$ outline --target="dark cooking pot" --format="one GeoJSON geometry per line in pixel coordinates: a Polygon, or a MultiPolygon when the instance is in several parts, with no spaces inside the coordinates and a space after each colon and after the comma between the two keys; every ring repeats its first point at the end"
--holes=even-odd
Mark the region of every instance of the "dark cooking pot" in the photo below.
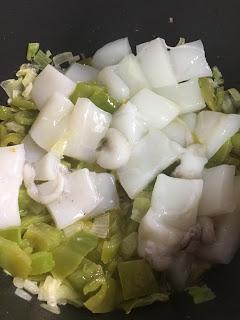
{"type": "MultiPolygon", "coordinates": [[[[240,22],[239,16],[240,8],[240,0],[223,1],[215,0],[207,1],[155,0],[130,0],[126,1],[102,0],[79,1],[75,0],[50,0],[46,1],[12,0],[1,2],[0,33],[0,80],[12,77],[15,70],[23,62],[26,44],[30,41],[40,41],[43,48],[58,52],[68,50],[78,53],[83,52],[89,55],[106,42],[128,35],[132,45],[151,39],[159,35],[167,40],[171,44],[175,44],[181,36],[185,36],[189,41],[201,38],[205,45],[208,60],[211,66],[217,64],[224,74],[227,86],[233,86],[240,87],[240,80],[239,71],[240,65],[239,56],[240,42],[239,38],[240,22]],[[168,22],[170,17],[174,18],[172,23],[168,22]]],[[[240,319],[239,289],[240,285],[240,257],[236,257],[230,265],[216,268],[207,274],[206,280],[217,296],[215,300],[202,305],[193,305],[190,298],[184,295],[176,295],[169,304],[155,304],[148,307],[136,310],[126,317],[120,310],[110,314],[100,315],[91,315],[88,311],[75,309],[71,306],[63,307],[61,315],[57,316],[51,314],[41,308],[34,298],[30,304],[13,295],[14,289],[11,283],[11,279],[1,274],[0,281],[0,320],[40,320],[63,319],[68,320],[83,319],[136,319],[156,318],[170,320],[180,320],[184,319],[201,320],[235,320],[240,319]]],[[[1,91],[0,100],[4,101],[5,97],[1,91]]]]}

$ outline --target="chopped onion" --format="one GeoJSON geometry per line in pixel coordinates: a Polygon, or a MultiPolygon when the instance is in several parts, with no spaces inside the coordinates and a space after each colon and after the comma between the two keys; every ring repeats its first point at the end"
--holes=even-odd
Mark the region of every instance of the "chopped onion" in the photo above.
{"type": "Polygon", "coordinates": [[[129,89],[126,83],[116,74],[114,65],[109,67],[105,67],[102,71],[99,72],[98,77],[99,82],[106,86],[110,95],[110,96],[119,101],[124,101],[128,100],[130,93],[129,89]]]}
{"type": "Polygon", "coordinates": [[[175,120],[171,122],[165,127],[162,130],[167,136],[170,139],[178,143],[182,146],[185,147],[192,144],[193,142],[193,135],[191,131],[187,126],[181,119],[177,118],[175,120]]]}
{"type": "Polygon", "coordinates": [[[68,116],[73,109],[73,105],[70,100],[61,94],[56,91],[49,99],[45,105],[41,110],[37,118],[33,124],[30,130],[30,135],[35,142],[42,148],[48,151],[52,148],[55,143],[65,134],[68,129],[69,122],[69,118],[68,116]]]}
{"type": "Polygon", "coordinates": [[[184,45],[179,45],[175,47],[170,50],[170,57],[173,68],[176,74],[177,81],[179,82],[189,80],[194,78],[207,77],[212,76],[212,72],[207,62],[205,57],[205,53],[202,41],[198,40],[193,42],[182,44],[184,45]]]}
{"type": "Polygon", "coordinates": [[[131,53],[131,48],[129,43],[128,38],[123,38],[109,43],[105,45],[101,48],[97,50],[93,57],[92,62],[93,66],[99,69],[101,69],[105,67],[110,65],[114,65],[118,63],[126,56],[131,53]]]}
{"type": "Polygon", "coordinates": [[[174,102],[179,106],[180,112],[182,114],[191,112],[195,112],[205,108],[205,102],[202,96],[198,81],[198,77],[190,80],[183,83],[178,84],[174,86],[160,87],[162,88],[155,89],[155,92],[164,97],[174,102]]]}
{"type": "Polygon", "coordinates": [[[240,115],[234,114],[224,114],[219,112],[207,111],[203,111],[198,114],[197,119],[197,123],[195,132],[199,141],[205,145],[207,149],[207,155],[210,159],[219,149],[222,145],[238,131],[240,127],[240,115]]]}
{"type": "Polygon", "coordinates": [[[184,114],[179,117],[185,122],[187,126],[191,131],[191,132],[195,132],[196,125],[197,121],[197,114],[192,112],[186,114],[184,114]]]}
{"type": "Polygon", "coordinates": [[[94,217],[105,212],[114,208],[118,208],[119,206],[119,199],[116,187],[116,184],[114,176],[108,173],[103,173],[95,174],[95,173],[92,175],[93,181],[96,185],[97,190],[99,199],[101,199],[97,206],[91,211],[90,216],[94,217]]]}
{"type": "Polygon", "coordinates": [[[100,150],[100,151],[97,152],[97,164],[98,164],[103,168],[108,169],[115,170],[123,166],[128,162],[130,156],[131,150],[131,149],[130,145],[125,137],[121,132],[114,128],[110,128],[107,132],[105,137],[105,141],[103,145],[100,150]]]}
{"type": "Polygon", "coordinates": [[[25,279],[20,278],[16,277],[13,278],[13,283],[16,288],[23,289],[24,285],[25,279]]]}
{"type": "Polygon", "coordinates": [[[137,93],[141,89],[149,87],[149,85],[137,59],[133,54],[131,54],[127,56],[116,66],[116,72],[120,77],[126,84],[128,87],[130,91],[130,96],[132,96],[137,93]]]}
{"type": "Polygon", "coordinates": [[[25,158],[24,144],[17,145],[8,147],[1,147],[0,150],[0,229],[7,229],[5,228],[20,226],[21,224],[18,202],[19,189],[22,183],[23,175],[23,169],[25,158]]]}
{"type": "Polygon", "coordinates": [[[54,314],[58,314],[57,315],[61,313],[60,308],[57,306],[51,306],[47,304],[43,303],[44,304],[40,304],[41,307],[46,310],[54,314]]]}
{"type": "Polygon", "coordinates": [[[130,102],[137,106],[138,111],[142,118],[146,123],[148,127],[153,127],[161,129],[168,125],[173,119],[177,117],[179,113],[179,109],[177,105],[173,102],[165,98],[160,96],[152,91],[148,89],[143,89],[136,94],[136,95],[131,98],[130,102]]]}
{"type": "Polygon", "coordinates": [[[29,134],[27,135],[26,135],[22,142],[24,144],[25,154],[25,161],[29,163],[33,163],[37,161],[44,156],[46,152],[35,143],[29,134]]]}
{"type": "Polygon", "coordinates": [[[69,96],[75,87],[75,83],[52,66],[48,64],[44,69],[36,78],[33,84],[33,87],[31,93],[32,98],[40,110],[43,107],[49,98],[56,92],[58,92],[64,96],[69,96]]]}
{"type": "Polygon", "coordinates": [[[236,208],[236,201],[234,195],[234,185],[235,167],[228,165],[221,165],[203,171],[203,179],[204,183],[203,188],[203,192],[199,207],[199,215],[210,216],[214,216],[228,213],[232,213],[236,208]]]}
{"type": "Polygon", "coordinates": [[[199,202],[202,194],[203,182],[201,179],[191,179],[193,180],[175,178],[167,176],[164,174],[160,174],[158,177],[153,189],[151,205],[153,210],[158,214],[158,222],[169,225],[174,228],[184,231],[186,231],[192,226],[196,223],[199,202]]]}
{"type": "Polygon", "coordinates": [[[37,282],[28,280],[27,278],[24,282],[24,289],[30,293],[34,295],[35,295],[39,293],[39,288],[37,284],[37,282]]]}
{"type": "MultiPolygon", "coordinates": [[[[80,219],[87,217],[96,207],[100,203],[101,199],[99,196],[96,184],[92,178],[93,173],[90,174],[89,169],[81,169],[65,175],[64,180],[64,185],[62,194],[52,202],[47,204],[47,207],[51,214],[58,228],[61,229],[65,228],[80,219]]],[[[49,184],[45,187],[48,187],[51,182],[48,182],[39,186],[40,192],[45,186],[43,185],[49,184]]]]}
{"type": "Polygon", "coordinates": [[[165,86],[177,85],[177,81],[173,69],[169,54],[164,39],[157,38],[142,46],[140,51],[137,56],[138,60],[143,71],[151,87],[155,88],[159,88],[165,86]]]}
{"type": "Polygon", "coordinates": [[[69,63],[73,58],[73,56],[72,52],[64,52],[59,54],[58,54],[53,57],[52,59],[55,67],[57,68],[61,68],[61,65],[65,63],[69,63]]]}
{"type": "Polygon", "coordinates": [[[15,291],[15,295],[16,295],[21,298],[27,301],[31,301],[32,298],[31,295],[24,290],[19,288],[18,287],[15,291]]]}
{"type": "Polygon", "coordinates": [[[111,114],[100,109],[87,98],[79,98],[75,106],[71,116],[69,125],[70,131],[70,136],[64,154],[71,157],[81,160],[92,162],[96,159],[96,150],[100,142],[104,137],[109,127],[112,118],[111,114]]]}
{"type": "Polygon", "coordinates": [[[144,137],[136,144],[133,146],[130,158],[127,164],[118,170],[117,173],[121,184],[127,193],[130,198],[133,198],[141,191],[162,171],[177,160],[180,155],[184,150],[181,146],[174,142],[169,140],[163,133],[156,129],[153,129],[144,137]]]}
{"type": "Polygon", "coordinates": [[[69,67],[65,73],[65,77],[66,76],[70,79],[75,82],[83,82],[92,81],[97,79],[98,72],[99,71],[91,66],[85,65],[83,65],[78,63],[74,63],[69,67]]]}
{"type": "Polygon", "coordinates": [[[126,104],[121,106],[113,115],[111,126],[112,127],[120,131],[127,139],[130,144],[133,144],[139,141],[147,131],[146,125],[145,124],[138,112],[138,111],[137,107],[130,102],[126,104]]]}
{"type": "Polygon", "coordinates": [[[35,180],[43,181],[54,180],[58,177],[57,176],[59,170],[60,162],[58,157],[53,153],[52,152],[48,152],[47,154],[36,162],[34,164],[34,168],[36,173],[35,180]]]}

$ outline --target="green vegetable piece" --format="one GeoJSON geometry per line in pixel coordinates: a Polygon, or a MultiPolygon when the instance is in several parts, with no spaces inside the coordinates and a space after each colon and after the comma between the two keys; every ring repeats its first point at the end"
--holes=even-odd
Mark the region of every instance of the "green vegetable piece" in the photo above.
{"type": "Polygon", "coordinates": [[[34,58],[36,54],[39,49],[39,43],[29,43],[28,46],[27,50],[27,54],[26,56],[28,61],[30,61],[34,58]]]}
{"type": "Polygon", "coordinates": [[[31,275],[39,275],[52,271],[55,265],[55,263],[53,259],[53,256],[51,252],[41,251],[42,252],[38,252],[31,255],[32,262],[32,266],[31,275]]]}
{"type": "Polygon", "coordinates": [[[24,185],[22,185],[19,192],[18,201],[20,212],[21,216],[24,216],[30,213],[31,214],[33,213],[38,215],[39,214],[45,211],[46,211],[45,207],[41,204],[35,201],[31,198],[30,198],[24,185]]]}
{"type": "Polygon", "coordinates": [[[33,101],[25,99],[24,98],[20,96],[17,96],[13,98],[11,104],[12,105],[20,109],[25,110],[35,110],[37,109],[35,103],[33,101]]]}
{"type": "Polygon", "coordinates": [[[217,99],[215,93],[214,83],[212,79],[210,78],[200,78],[199,81],[199,85],[201,89],[201,92],[206,103],[209,109],[213,111],[220,111],[220,108],[217,103],[217,99]]]}
{"type": "Polygon", "coordinates": [[[144,196],[139,195],[138,197],[134,199],[133,203],[133,207],[132,212],[131,219],[139,223],[145,215],[149,209],[150,207],[150,197],[144,196]]]}
{"type": "Polygon", "coordinates": [[[79,231],[65,242],[53,250],[53,255],[55,262],[55,268],[53,272],[57,277],[62,279],[65,278],[75,271],[83,259],[86,255],[97,247],[98,242],[98,238],[91,234],[84,231],[79,231]]]}
{"type": "Polygon", "coordinates": [[[59,245],[63,238],[63,236],[62,231],[56,228],[45,223],[39,223],[35,225],[31,224],[24,235],[24,239],[27,239],[35,251],[49,251],[55,248],[59,245]]]}
{"type": "Polygon", "coordinates": [[[217,86],[223,85],[224,84],[224,80],[222,76],[222,74],[218,68],[219,67],[214,66],[212,69],[213,74],[214,82],[216,85],[217,86]]]}
{"type": "Polygon", "coordinates": [[[239,156],[240,156],[240,133],[236,133],[231,139],[232,145],[232,149],[233,153],[239,156]]]}
{"type": "Polygon", "coordinates": [[[8,134],[1,139],[1,147],[3,147],[11,145],[15,145],[20,144],[23,138],[23,135],[22,135],[18,133],[10,133],[8,134]]]}
{"type": "Polygon", "coordinates": [[[2,124],[0,124],[0,141],[6,136],[8,132],[6,127],[2,124]]]}
{"type": "Polygon", "coordinates": [[[88,259],[84,258],[80,264],[76,271],[69,275],[67,279],[73,288],[83,297],[85,293],[84,294],[84,289],[87,284],[92,282],[92,281],[103,277],[103,273],[102,266],[97,264],[93,262],[88,259]]]}
{"type": "Polygon", "coordinates": [[[205,167],[209,168],[214,167],[222,164],[226,162],[227,158],[228,158],[233,146],[230,138],[229,140],[227,140],[213,156],[209,160],[205,167]]]}
{"type": "Polygon", "coordinates": [[[142,260],[132,260],[134,261],[120,262],[118,265],[118,271],[122,287],[123,295],[124,300],[134,299],[152,294],[158,292],[158,286],[152,270],[146,261],[142,260]]]}
{"type": "Polygon", "coordinates": [[[133,299],[128,301],[125,301],[120,305],[123,310],[128,314],[135,308],[141,307],[153,304],[155,302],[165,302],[169,301],[169,295],[166,293],[154,293],[149,296],[137,299],[133,299]]]}
{"type": "Polygon", "coordinates": [[[83,292],[85,296],[93,292],[96,292],[105,282],[106,281],[104,276],[102,275],[103,276],[95,277],[95,279],[85,285],[83,289],[83,292]]]}
{"type": "MultiPolygon", "coordinates": [[[[166,175],[171,175],[176,168],[180,163],[180,160],[178,160],[176,161],[164,170],[163,170],[162,174],[163,173],[166,175]]],[[[193,132],[192,137],[193,135],[193,139],[195,143],[199,143],[197,139],[197,137],[193,132]]]]}
{"type": "Polygon", "coordinates": [[[20,248],[25,251],[28,255],[32,254],[33,250],[33,249],[30,243],[27,239],[22,239],[21,243],[20,244],[20,248]]]}
{"type": "Polygon", "coordinates": [[[42,223],[48,223],[52,221],[52,219],[50,215],[46,214],[39,214],[37,215],[28,215],[23,217],[22,219],[21,228],[22,232],[25,232],[29,227],[29,226],[42,223]]]}
{"type": "Polygon", "coordinates": [[[18,243],[16,244],[20,244],[21,242],[21,228],[19,227],[14,227],[16,228],[11,228],[0,230],[0,237],[2,237],[6,239],[18,243]]]}
{"type": "Polygon", "coordinates": [[[0,106],[0,120],[4,120],[2,121],[13,119],[14,115],[14,114],[11,109],[11,108],[3,106],[0,106]]]}
{"type": "Polygon", "coordinates": [[[103,243],[101,258],[102,262],[105,264],[107,264],[112,261],[112,260],[117,254],[119,250],[121,243],[121,238],[120,234],[115,234],[109,239],[111,240],[105,240],[103,243]]]}
{"type": "Polygon", "coordinates": [[[240,159],[237,159],[239,158],[233,156],[229,156],[226,160],[226,164],[231,165],[237,166],[236,167],[236,168],[240,168],[240,159]]]}
{"type": "Polygon", "coordinates": [[[233,88],[229,89],[228,88],[228,93],[230,94],[233,101],[234,106],[237,108],[239,108],[240,106],[240,93],[237,89],[233,88]]]}
{"type": "Polygon", "coordinates": [[[13,277],[27,278],[31,270],[31,260],[29,256],[14,242],[3,238],[4,237],[0,237],[0,267],[1,267],[9,272],[13,277]]]}
{"type": "Polygon", "coordinates": [[[235,113],[236,111],[233,103],[231,98],[229,94],[225,91],[224,94],[223,101],[221,107],[223,112],[227,114],[235,113]]]}
{"type": "Polygon", "coordinates": [[[37,113],[28,111],[19,111],[14,115],[14,119],[18,124],[26,126],[31,126],[35,120],[37,115],[37,113]]]}
{"type": "Polygon", "coordinates": [[[46,66],[52,62],[52,59],[46,54],[41,50],[39,49],[35,56],[34,56],[33,60],[39,67],[41,69],[45,68],[46,66]]]}
{"type": "Polygon", "coordinates": [[[100,108],[105,111],[110,113],[114,113],[118,108],[119,107],[119,103],[108,94],[103,88],[100,88],[96,90],[90,98],[91,101],[100,108]]]}
{"type": "Polygon", "coordinates": [[[100,290],[93,296],[88,299],[84,304],[85,307],[93,313],[104,313],[111,312],[115,307],[116,303],[117,287],[116,280],[109,278],[102,286],[100,290]]]}
{"type": "Polygon", "coordinates": [[[105,88],[93,82],[81,82],[76,85],[75,89],[71,95],[70,100],[75,104],[78,98],[83,97],[88,98],[97,106],[103,110],[107,112],[112,113],[118,108],[118,102],[113,99],[107,92],[105,88]]]}
{"type": "Polygon", "coordinates": [[[136,232],[132,232],[122,240],[121,247],[121,253],[125,259],[128,259],[136,255],[137,253],[138,237],[138,233],[136,232]]]}
{"type": "Polygon", "coordinates": [[[195,304],[200,304],[215,299],[216,295],[212,292],[212,290],[205,285],[201,286],[203,287],[196,286],[188,288],[187,287],[187,291],[193,298],[193,300],[195,304]]]}

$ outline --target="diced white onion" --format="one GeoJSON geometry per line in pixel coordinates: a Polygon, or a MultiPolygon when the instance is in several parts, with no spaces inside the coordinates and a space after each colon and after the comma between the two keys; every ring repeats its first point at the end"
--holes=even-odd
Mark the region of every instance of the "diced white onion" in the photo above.
{"type": "Polygon", "coordinates": [[[177,81],[174,72],[168,51],[164,39],[156,38],[143,46],[137,56],[141,67],[151,87],[155,88],[159,88],[165,86],[177,85],[177,81]]]}
{"type": "Polygon", "coordinates": [[[99,69],[101,69],[105,67],[110,65],[114,65],[121,61],[124,57],[131,53],[131,48],[129,43],[128,38],[123,38],[109,43],[105,45],[101,48],[97,50],[93,57],[92,62],[93,66],[99,69]]]}
{"type": "Polygon", "coordinates": [[[99,72],[98,77],[99,82],[100,82],[108,88],[108,93],[109,91],[110,96],[119,101],[125,101],[129,98],[130,92],[128,87],[126,83],[117,75],[115,71],[115,67],[110,66],[105,68],[99,72]]]}
{"type": "Polygon", "coordinates": [[[39,292],[39,286],[38,288],[37,282],[26,279],[24,282],[24,289],[30,293],[34,295],[38,294],[39,292]]]}
{"type": "Polygon", "coordinates": [[[47,65],[39,75],[38,75],[34,81],[33,86],[31,93],[32,98],[37,105],[38,109],[42,108],[50,97],[56,92],[58,92],[64,96],[68,97],[73,90],[75,86],[75,82],[74,82],[64,75],[51,65],[47,65]]]}
{"type": "Polygon", "coordinates": [[[144,122],[139,115],[137,107],[130,102],[126,104],[121,106],[113,115],[111,126],[112,127],[120,131],[126,137],[130,144],[133,144],[139,141],[147,131],[147,129],[144,122]]]}
{"type": "Polygon", "coordinates": [[[130,144],[129,143],[125,137],[121,132],[114,128],[110,128],[107,132],[105,138],[106,141],[99,151],[97,153],[97,164],[106,169],[116,170],[117,169],[125,165],[128,161],[130,156],[131,150],[130,144]]]}
{"type": "Polygon", "coordinates": [[[22,183],[23,175],[23,169],[25,158],[24,144],[17,145],[8,147],[1,147],[0,150],[0,229],[5,228],[20,226],[21,222],[20,217],[18,202],[19,189],[22,183]]]}
{"type": "Polygon", "coordinates": [[[29,134],[27,135],[26,135],[22,142],[24,144],[25,154],[25,161],[29,163],[33,163],[37,161],[42,158],[45,154],[46,152],[35,143],[29,134]]]}
{"type": "Polygon", "coordinates": [[[60,308],[57,306],[51,306],[45,303],[39,305],[41,306],[41,307],[46,310],[54,314],[58,314],[57,315],[61,313],[60,308]]]}
{"type": "Polygon", "coordinates": [[[174,228],[184,231],[186,231],[192,226],[196,223],[196,219],[198,211],[198,207],[200,199],[202,194],[203,182],[201,179],[182,179],[170,177],[164,174],[160,174],[158,177],[153,190],[151,204],[152,208],[158,215],[159,222],[169,225],[174,228]]]}
{"type": "Polygon", "coordinates": [[[96,159],[96,150],[100,142],[104,137],[110,125],[111,119],[112,118],[111,114],[100,109],[87,98],[79,98],[75,106],[71,116],[69,125],[70,131],[67,145],[64,154],[71,157],[81,160],[92,162],[96,159]]]}
{"type": "Polygon", "coordinates": [[[116,72],[120,77],[126,84],[128,87],[130,91],[130,96],[132,96],[138,92],[140,90],[144,88],[149,87],[149,85],[137,59],[133,54],[131,54],[127,56],[116,66],[116,72]]]}
{"type": "MultiPolygon", "coordinates": [[[[62,194],[56,200],[46,205],[51,214],[58,228],[62,229],[72,224],[78,220],[85,217],[94,210],[101,200],[99,196],[96,184],[92,178],[93,173],[91,173],[86,169],[81,169],[65,175],[64,180],[64,186],[62,194]]],[[[44,183],[39,186],[40,192],[44,185],[44,183]]],[[[48,181],[47,184],[51,184],[48,181]]]]}
{"type": "Polygon", "coordinates": [[[174,162],[176,161],[184,149],[176,143],[168,139],[165,134],[156,129],[153,129],[144,137],[136,144],[133,146],[131,155],[128,163],[117,171],[119,178],[121,184],[127,193],[130,198],[133,198],[149,184],[159,173],[165,169],[174,162]]]}
{"type": "Polygon", "coordinates": [[[98,72],[99,71],[91,66],[85,65],[83,65],[78,63],[74,63],[69,67],[65,73],[65,76],[75,82],[84,82],[93,81],[97,79],[98,72]]]}
{"type": "Polygon", "coordinates": [[[170,50],[170,56],[174,71],[175,71],[178,82],[189,80],[193,78],[207,77],[212,76],[212,72],[206,60],[204,48],[201,40],[183,44],[175,47],[170,50]]]}
{"type": "Polygon", "coordinates": [[[59,93],[54,93],[49,99],[40,112],[37,118],[33,124],[30,130],[30,135],[35,142],[42,148],[49,151],[54,144],[66,133],[69,123],[69,118],[68,116],[73,109],[73,105],[69,99],[59,93]]]}
{"type": "Polygon", "coordinates": [[[178,143],[182,146],[185,147],[193,143],[193,135],[189,128],[187,126],[181,119],[177,118],[174,121],[170,122],[167,126],[162,129],[162,133],[163,131],[171,141],[172,140],[178,143]]]}
{"type": "Polygon", "coordinates": [[[191,112],[195,112],[205,108],[205,102],[202,96],[200,88],[198,82],[198,78],[195,78],[188,81],[178,84],[174,86],[160,87],[162,88],[155,89],[155,92],[164,97],[172,101],[174,101],[179,107],[181,115],[182,114],[191,112]]]}
{"type": "Polygon", "coordinates": [[[202,175],[204,167],[208,160],[206,156],[206,151],[203,145],[195,144],[193,144],[188,147],[180,157],[181,161],[180,165],[177,166],[173,174],[174,176],[179,178],[194,179],[202,178],[202,175]]]}
{"type": "Polygon", "coordinates": [[[31,295],[24,290],[19,288],[18,287],[15,291],[15,295],[16,295],[24,300],[29,301],[31,301],[32,297],[31,295]]]}
{"type": "Polygon", "coordinates": [[[195,132],[196,125],[197,121],[197,114],[192,112],[186,114],[180,115],[180,117],[186,124],[191,131],[191,132],[195,132]]]}
{"type": "Polygon", "coordinates": [[[219,112],[207,111],[203,111],[198,114],[197,119],[197,123],[195,132],[199,141],[205,145],[207,149],[207,155],[210,159],[219,149],[222,145],[238,131],[240,127],[240,115],[234,114],[224,114],[219,112]]]}
{"type": "Polygon", "coordinates": [[[60,163],[59,159],[56,155],[51,152],[48,152],[46,155],[36,162],[34,164],[34,168],[36,173],[35,180],[44,181],[53,180],[57,178],[57,176],[59,169],[60,163]]]}
{"type": "Polygon", "coordinates": [[[13,278],[13,283],[16,288],[23,289],[24,285],[25,279],[20,278],[16,277],[13,278]]]}
{"type": "Polygon", "coordinates": [[[114,176],[110,174],[106,173],[101,173],[97,174],[93,174],[92,179],[93,177],[93,180],[96,185],[97,190],[100,201],[95,208],[91,211],[90,215],[94,217],[105,212],[114,208],[118,208],[119,206],[119,199],[116,187],[116,184],[114,176]]]}
{"type": "Polygon", "coordinates": [[[136,95],[131,98],[130,102],[134,104],[137,108],[139,113],[144,121],[146,122],[147,126],[161,129],[169,124],[173,119],[177,117],[179,113],[179,109],[177,105],[173,102],[165,98],[160,96],[152,91],[148,89],[143,89],[136,94],[136,95]]]}
{"type": "Polygon", "coordinates": [[[210,216],[214,216],[228,213],[232,213],[236,208],[236,201],[234,195],[234,185],[235,167],[228,165],[221,165],[203,171],[203,179],[204,183],[203,188],[203,192],[199,207],[199,215],[210,216]]]}

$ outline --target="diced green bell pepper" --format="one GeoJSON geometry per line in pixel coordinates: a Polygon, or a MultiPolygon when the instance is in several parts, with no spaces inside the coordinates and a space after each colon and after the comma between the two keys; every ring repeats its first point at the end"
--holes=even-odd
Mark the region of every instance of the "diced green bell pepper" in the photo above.
{"type": "Polygon", "coordinates": [[[32,266],[31,275],[39,275],[52,271],[55,265],[55,263],[53,259],[53,256],[51,252],[41,251],[42,252],[37,252],[31,255],[32,262],[32,266]]]}

